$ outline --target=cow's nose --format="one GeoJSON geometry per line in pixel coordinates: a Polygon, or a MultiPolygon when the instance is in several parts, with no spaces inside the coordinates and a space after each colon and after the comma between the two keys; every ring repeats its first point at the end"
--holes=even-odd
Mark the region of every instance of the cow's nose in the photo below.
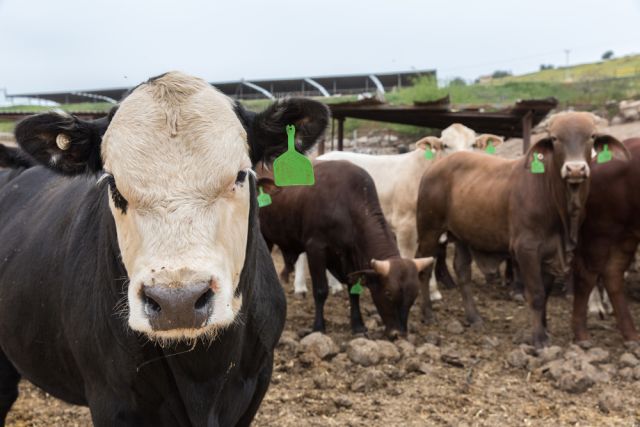
{"type": "Polygon", "coordinates": [[[564,164],[563,177],[571,182],[580,182],[589,176],[589,170],[588,166],[586,162],[578,161],[573,162],[567,162],[564,164]]]}
{"type": "Polygon", "coordinates": [[[144,309],[149,319],[152,329],[156,331],[162,331],[176,329],[189,329],[200,328],[204,326],[212,311],[214,294],[208,282],[198,282],[196,283],[178,284],[174,283],[168,284],[156,284],[149,286],[143,286],[144,309]]]}

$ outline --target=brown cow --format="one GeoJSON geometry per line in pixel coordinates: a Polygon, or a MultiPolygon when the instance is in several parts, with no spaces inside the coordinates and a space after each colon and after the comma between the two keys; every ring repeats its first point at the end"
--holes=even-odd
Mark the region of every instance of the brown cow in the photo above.
{"type": "MultiPolygon", "coordinates": [[[[316,181],[314,186],[275,187],[271,175],[262,168],[258,168],[259,184],[271,195],[272,204],[260,209],[261,230],[269,246],[279,245],[287,264],[293,265],[300,253],[307,252],[316,310],[313,331],[325,331],[323,309],[328,293],[327,280],[325,270],[329,270],[340,282],[349,284],[350,288],[359,280],[370,290],[375,305],[382,318],[388,336],[406,335],[409,311],[417,296],[419,288],[418,273],[433,262],[433,258],[409,259],[401,258],[396,241],[382,212],[373,180],[365,170],[347,161],[319,161],[314,164],[316,181]]],[[[350,292],[351,326],[353,334],[366,332],[359,307],[359,295],[350,292]]]]}
{"type": "Polygon", "coordinates": [[[592,169],[591,188],[586,207],[586,216],[581,230],[574,263],[574,294],[573,328],[576,342],[587,344],[589,337],[587,326],[587,303],[592,289],[600,279],[608,293],[615,312],[619,328],[625,341],[639,341],[640,337],[634,326],[624,295],[624,274],[634,260],[636,250],[640,241],[640,193],[637,186],[640,186],[640,137],[623,141],[633,158],[630,162],[613,161],[594,165],[592,169]]]}
{"type": "MultiPolygon", "coordinates": [[[[524,158],[512,160],[476,153],[457,153],[441,160],[423,175],[418,196],[418,214],[419,254],[427,256],[437,254],[438,239],[446,231],[456,238],[456,253],[454,265],[460,284],[467,320],[473,324],[481,322],[470,291],[471,279],[471,250],[499,256],[512,255],[515,271],[525,286],[525,295],[532,311],[533,343],[537,348],[548,344],[546,329],[546,302],[555,272],[565,270],[568,263],[567,256],[574,250],[589,188],[590,163],[592,149],[601,150],[606,143],[615,156],[626,158],[628,154],[623,145],[612,136],[597,134],[595,116],[589,113],[567,113],[555,117],[549,125],[547,136],[533,144],[524,158]],[[544,165],[544,173],[534,174],[535,169],[532,164],[534,158],[544,165]]],[[[430,309],[429,292],[423,292],[423,314],[428,316],[430,309]]]]}

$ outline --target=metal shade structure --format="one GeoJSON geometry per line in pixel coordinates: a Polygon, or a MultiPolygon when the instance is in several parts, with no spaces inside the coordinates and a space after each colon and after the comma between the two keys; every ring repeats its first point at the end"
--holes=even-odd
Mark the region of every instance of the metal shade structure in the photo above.
{"type": "Polygon", "coordinates": [[[460,123],[480,133],[490,133],[507,137],[523,137],[523,148],[525,152],[530,143],[531,129],[546,117],[549,112],[557,106],[558,102],[555,98],[532,100],[523,100],[510,107],[495,111],[487,111],[488,107],[476,107],[457,110],[451,109],[449,96],[438,100],[426,102],[417,102],[412,105],[403,106],[399,105],[390,105],[373,98],[354,102],[349,102],[329,105],[333,119],[338,121],[338,139],[337,146],[338,150],[343,150],[344,124],[345,119],[350,118],[433,128],[444,129],[454,123],[460,123]]]}

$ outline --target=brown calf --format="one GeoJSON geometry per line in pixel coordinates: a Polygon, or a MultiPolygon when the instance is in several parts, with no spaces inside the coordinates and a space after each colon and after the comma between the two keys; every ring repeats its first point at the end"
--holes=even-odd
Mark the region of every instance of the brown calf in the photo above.
{"type": "Polygon", "coordinates": [[[632,264],[640,238],[640,169],[640,138],[623,141],[632,156],[631,162],[612,161],[608,163],[594,165],[592,169],[591,188],[586,207],[586,217],[580,232],[579,244],[576,249],[574,268],[574,294],[573,328],[576,342],[587,343],[590,337],[587,328],[587,307],[590,292],[601,279],[613,305],[619,328],[625,341],[638,341],[640,337],[634,326],[625,298],[624,273],[632,264]]]}
{"type": "MultiPolygon", "coordinates": [[[[300,253],[306,252],[312,281],[316,312],[313,327],[314,331],[325,331],[323,309],[328,293],[325,269],[329,270],[340,282],[349,284],[350,289],[358,281],[370,290],[375,305],[380,314],[389,336],[406,335],[409,310],[418,294],[419,286],[418,272],[434,262],[432,258],[412,259],[401,258],[395,239],[382,212],[373,180],[365,170],[347,161],[318,161],[314,163],[315,175],[315,186],[275,187],[271,175],[263,168],[258,168],[258,185],[271,195],[272,204],[260,209],[260,220],[262,233],[269,246],[279,245],[287,264],[292,265],[300,253]]],[[[366,332],[359,307],[359,294],[350,293],[352,333],[366,332]]]]}
{"type": "MultiPolygon", "coordinates": [[[[443,232],[449,232],[456,239],[456,253],[454,267],[459,281],[468,321],[476,324],[481,322],[471,294],[471,251],[499,256],[510,255],[514,261],[514,269],[525,286],[525,294],[532,313],[533,343],[537,348],[547,344],[546,321],[546,302],[555,272],[565,270],[575,245],[589,187],[590,164],[592,149],[601,150],[605,143],[615,156],[626,158],[627,152],[623,145],[611,136],[597,134],[594,116],[588,113],[566,113],[556,117],[550,123],[547,136],[534,144],[523,158],[514,161],[477,153],[458,153],[442,159],[423,175],[418,196],[418,214],[419,254],[425,256],[436,255],[438,240],[443,232]],[[537,168],[531,166],[534,159],[544,165],[544,173],[533,173],[537,168]]],[[[428,317],[430,309],[429,292],[423,292],[423,314],[428,317]]]]}

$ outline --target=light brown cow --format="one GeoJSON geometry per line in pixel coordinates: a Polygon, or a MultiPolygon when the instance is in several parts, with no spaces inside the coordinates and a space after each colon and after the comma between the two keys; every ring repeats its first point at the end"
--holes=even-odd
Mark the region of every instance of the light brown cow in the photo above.
{"type": "MultiPolygon", "coordinates": [[[[557,117],[550,123],[547,136],[534,143],[524,158],[509,160],[478,153],[457,153],[442,159],[423,175],[419,189],[417,219],[419,239],[418,253],[422,256],[437,255],[438,238],[447,231],[456,239],[456,253],[454,264],[464,302],[467,319],[472,323],[482,322],[471,296],[471,250],[504,257],[510,254],[525,288],[525,295],[532,311],[533,343],[537,348],[548,344],[546,329],[546,302],[553,279],[554,270],[564,270],[569,264],[569,257],[574,249],[589,189],[590,166],[592,149],[601,150],[606,143],[615,157],[628,158],[628,152],[621,143],[611,136],[597,133],[595,116],[589,113],[568,113],[557,117]],[[533,173],[537,168],[532,167],[534,159],[543,165],[544,173],[533,173]]],[[[428,316],[430,311],[429,292],[423,292],[423,314],[428,316]]]]}

